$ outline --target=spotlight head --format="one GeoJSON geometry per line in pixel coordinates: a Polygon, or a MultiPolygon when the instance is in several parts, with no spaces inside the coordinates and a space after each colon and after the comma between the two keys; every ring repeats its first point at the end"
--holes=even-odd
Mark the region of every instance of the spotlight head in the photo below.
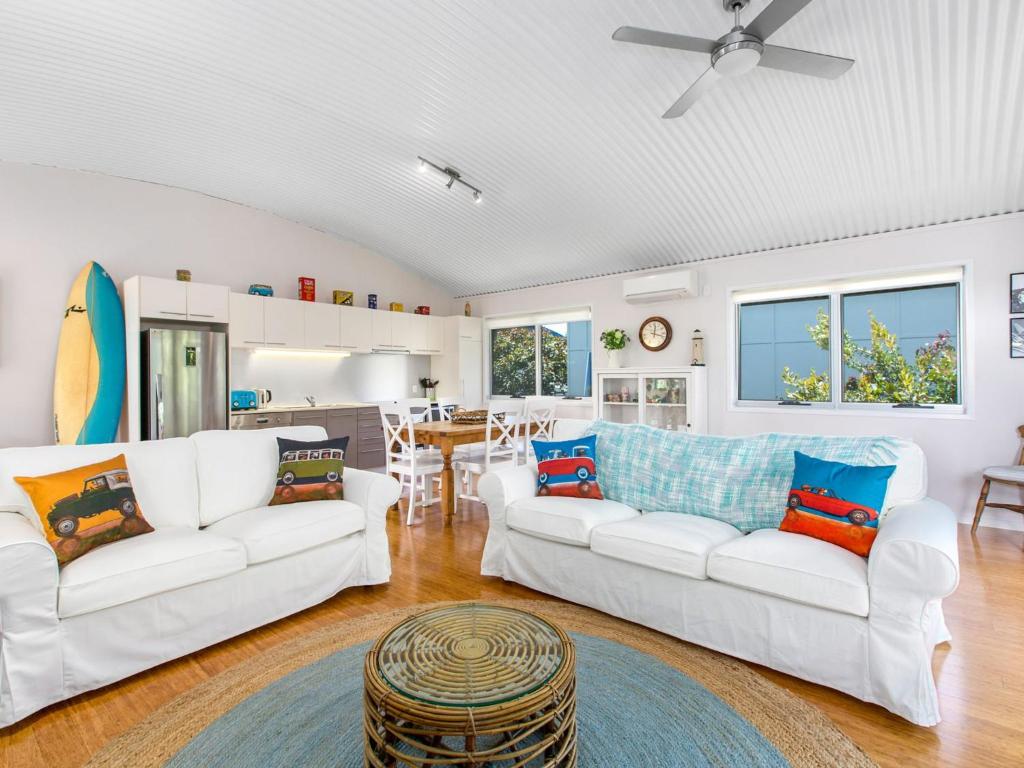
{"type": "Polygon", "coordinates": [[[418,170],[421,173],[426,173],[428,169],[428,165],[426,161],[422,157],[419,161],[419,165],[418,170]]]}
{"type": "Polygon", "coordinates": [[[474,204],[482,204],[482,193],[479,191],[474,191],[473,194],[474,204]]]}

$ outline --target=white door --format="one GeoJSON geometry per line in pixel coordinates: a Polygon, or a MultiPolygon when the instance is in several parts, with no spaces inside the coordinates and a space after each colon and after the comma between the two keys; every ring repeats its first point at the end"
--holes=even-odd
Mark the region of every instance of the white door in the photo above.
{"type": "Polygon", "coordinates": [[[407,317],[411,331],[411,345],[410,349],[413,354],[430,354],[429,339],[429,317],[421,315],[412,314],[407,317]]]}
{"type": "Polygon", "coordinates": [[[230,292],[228,286],[186,282],[187,308],[188,319],[203,322],[228,323],[230,315],[230,292]]]}
{"type": "Polygon", "coordinates": [[[320,349],[341,350],[339,317],[340,307],[332,304],[308,302],[304,302],[304,329],[305,347],[312,349],[320,349]]]}
{"type": "Polygon", "coordinates": [[[140,306],[140,316],[144,318],[155,318],[183,320],[187,320],[187,282],[143,276],[139,281],[140,294],[139,298],[140,306]]]}
{"type": "Polygon", "coordinates": [[[392,311],[379,310],[369,310],[371,313],[371,344],[374,349],[392,349],[392,311]]]}
{"type": "Polygon", "coordinates": [[[444,317],[426,316],[427,338],[426,348],[431,355],[440,355],[444,353],[445,329],[444,317]]]}
{"type": "Polygon", "coordinates": [[[264,320],[264,304],[271,300],[264,297],[238,293],[231,293],[229,298],[230,314],[229,335],[231,345],[235,347],[254,346],[263,345],[265,341],[264,320]]]}
{"type": "Polygon", "coordinates": [[[339,345],[344,350],[359,352],[371,352],[372,316],[377,311],[363,308],[339,306],[340,334],[339,345]]]}
{"type": "Polygon", "coordinates": [[[299,348],[305,347],[304,311],[306,302],[288,299],[266,298],[264,306],[265,316],[265,341],[266,345],[299,348]]]}
{"type": "Polygon", "coordinates": [[[403,350],[412,349],[415,343],[415,326],[414,321],[419,317],[415,315],[401,312],[392,312],[392,329],[391,348],[403,350]]]}
{"type": "Polygon", "coordinates": [[[481,342],[468,339],[460,338],[459,345],[460,405],[469,409],[479,408],[483,401],[483,386],[482,381],[483,375],[482,346],[481,342]]]}

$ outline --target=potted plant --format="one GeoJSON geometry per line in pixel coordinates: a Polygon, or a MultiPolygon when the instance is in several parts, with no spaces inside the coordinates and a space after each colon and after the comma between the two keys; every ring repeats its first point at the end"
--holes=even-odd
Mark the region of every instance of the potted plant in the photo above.
{"type": "Polygon", "coordinates": [[[602,332],[600,336],[601,341],[608,354],[608,365],[612,368],[617,368],[621,367],[620,353],[629,341],[629,337],[624,329],[607,329],[602,332]]]}
{"type": "Polygon", "coordinates": [[[419,378],[419,382],[424,391],[424,396],[432,401],[435,400],[436,388],[440,380],[434,380],[427,377],[419,378]]]}

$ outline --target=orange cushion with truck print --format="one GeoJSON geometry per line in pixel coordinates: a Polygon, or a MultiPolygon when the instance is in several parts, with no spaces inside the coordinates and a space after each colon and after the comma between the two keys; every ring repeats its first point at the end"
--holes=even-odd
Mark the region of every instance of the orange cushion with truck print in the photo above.
{"type": "Polygon", "coordinates": [[[142,515],[134,493],[125,458],[122,454],[105,461],[43,476],[14,478],[29,496],[42,525],[45,536],[57,555],[58,564],[62,566],[100,545],[154,531],[142,515]]]}

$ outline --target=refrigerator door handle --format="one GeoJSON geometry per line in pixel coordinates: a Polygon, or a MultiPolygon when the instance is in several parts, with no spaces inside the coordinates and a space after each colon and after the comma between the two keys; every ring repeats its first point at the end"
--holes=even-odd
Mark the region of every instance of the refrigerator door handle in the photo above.
{"type": "Polygon", "coordinates": [[[155,375],[155,382],[154,393],[155,397],[154,406],[154,413],[156,425],[156,439],[163,439],[164,435],[164,415],[163,392],[163,376],[160,372],[155,375]]]}

